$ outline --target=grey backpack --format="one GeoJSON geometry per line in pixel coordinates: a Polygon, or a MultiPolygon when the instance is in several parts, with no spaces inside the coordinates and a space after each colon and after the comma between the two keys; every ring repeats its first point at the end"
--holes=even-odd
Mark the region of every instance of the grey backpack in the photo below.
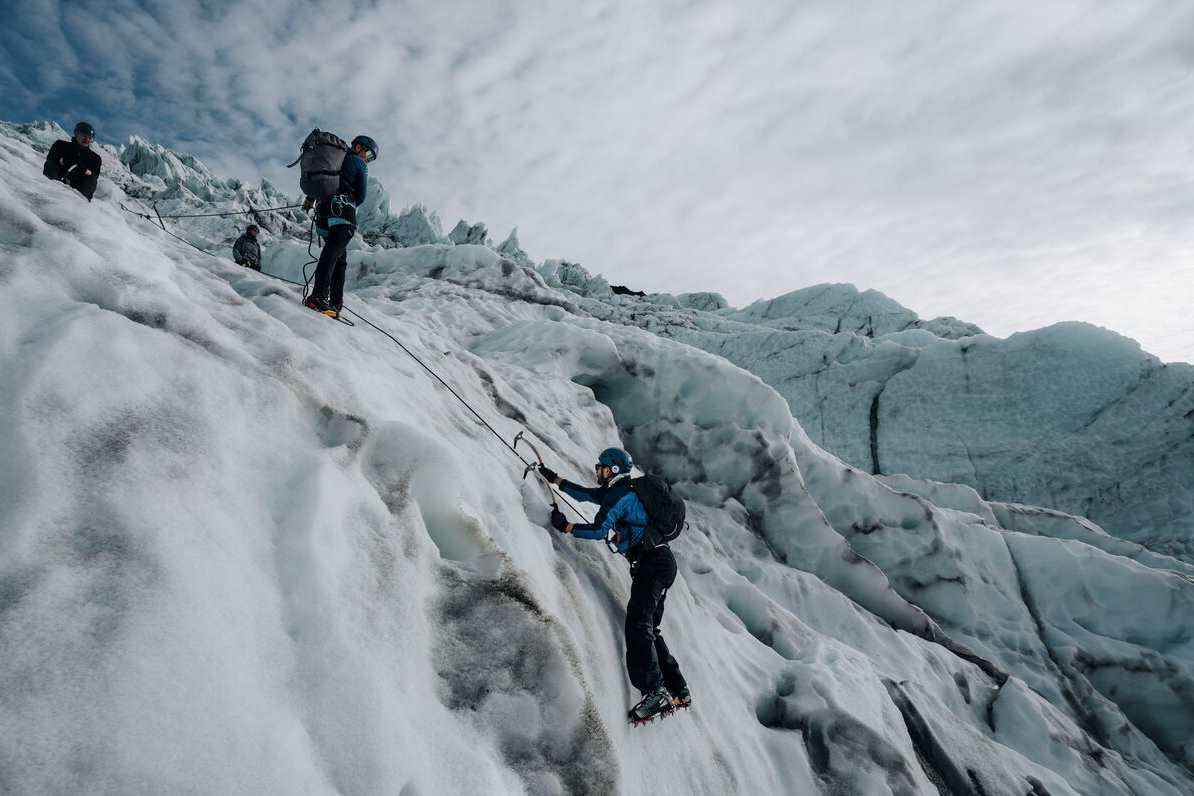
{"type": "Polygon", "coordinates": [[[317,200],[329,199],[339,193],[341,167],[349,147],[343,140],[331,133],[322,131],[316,128],[304,140],[299,158],[287,167],[292,167],[297,163],[300,167],[300,188],[305,195],[317,200]]]}

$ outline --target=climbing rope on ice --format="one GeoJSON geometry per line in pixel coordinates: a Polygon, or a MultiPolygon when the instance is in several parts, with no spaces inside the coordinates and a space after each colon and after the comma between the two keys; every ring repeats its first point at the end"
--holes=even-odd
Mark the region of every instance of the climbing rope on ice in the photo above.
{"type": "MultiPolygon", "coordinates": [[[[155,203],[154,207],[155,215],[158,219],[166,219],[212,217],[217,217],[237,215],[247,215],[257,213],[278,211],[301,208],[301,203],[291,205],[268,208],[252,208],[248,210],[189,214],[175,214],[163,215],[158,212],[155,203]]],[[[120,203],[121,209],[134,215],[153,221],[155,217],[131,209],[120,203]]]]}
{"type": "MultiPolygon", "coordinates": [[[[524,465],[523,478],[531,471],[538,472],[538,467],[543,459],[521,430],[514,438],[512,445],[462,396],[442,377],[396,337],[346,305],[342,309],[389,339],[421,367],[453,396],[506,448],[524,465]],[[532,448],[538,461],[532,463],[515,448],[520,441],[532,448]]],[[[151,222],[158,226],[169,236],[212,258],[223,260],[221,256],[202,248],[169,230],[161,219],[193,216],[158,216],[158,220],[148,214],[135,211],[119,203],[122,210],[151,222]]],[[[544,480],[553,497],[563,501],[578,517],[587,522],[585,515],[565,496],[544,480]]],[[[305,284],[262,270],[261,275],[307,290],[309,283],[305,284]]],[[[313,234],[308,241],[308,254],[312,255],[311,248],[313,241],[313,234]]],[[[304,265],[304,277],[308,266],[315,262],[314,258],[304,265]]],[[[347,321],[341,321],[350,326],[355,325],[347,321]]],[[[552,507],[558,505],[553,498],[552,507]]]]}

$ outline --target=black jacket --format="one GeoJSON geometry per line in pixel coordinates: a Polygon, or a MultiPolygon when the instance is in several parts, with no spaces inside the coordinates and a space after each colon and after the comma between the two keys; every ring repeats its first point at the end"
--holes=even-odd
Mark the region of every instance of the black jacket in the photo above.
{"type": "Polygon", "coordinates": [[[73,140],[57,140],[52,146],[47,156],[42,172],[48,178],[65,182],[80,192],[90,201],[96,189],[102,163],[100,156],[90,148],[82,146],[73,140]]]}
{"type": "Polygon", "coordinates": [[[233,260],[239,264],[247,264],[258,268],[260,264],[260,248],[257,239],[246,232],[239,237],[234,244],[233,249],[233,260]]]}

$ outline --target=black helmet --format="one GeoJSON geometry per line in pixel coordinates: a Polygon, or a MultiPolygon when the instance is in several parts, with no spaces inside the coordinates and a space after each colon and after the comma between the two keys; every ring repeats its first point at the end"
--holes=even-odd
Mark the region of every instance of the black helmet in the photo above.
{"type": "Polygon", "coordinates": [[[79,121],[74,128],[74,135],[84,134],[93,138],[95,137],[95,131],[93,126],[89,123],[84,121],[79,121]]]}
{"type": "Polygon", "coordinates": [[[259,231],[259,227],[255,224],[251,224],[246,227],[246,232],[251,232],[249,231],[255,232],[259,231]]]}
{"type": "Polygon", "coordinates": [[[376,142],[369,136],[359,135],[353,139],[352,144],[354,147],[358,145],[367,150],[370,154],[369,161],[375,161],[378,156],[378,148],[376,142]]]}

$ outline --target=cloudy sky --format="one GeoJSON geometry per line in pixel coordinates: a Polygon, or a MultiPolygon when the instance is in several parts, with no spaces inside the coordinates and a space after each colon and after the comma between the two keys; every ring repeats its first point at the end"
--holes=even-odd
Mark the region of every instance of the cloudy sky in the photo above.
{"type": "Polygon", "coordinates": [[[1194,4],[1060,0],[992,3],[696,2],[447,2],[168,2],[28,0],[0,31],[0,118],[94,121],[102,140],[119,141],[132,132],[198,155],[221,174],[268,177],[297,192],[297,175],[281,169],[310,127],[373,135],[382,157],[372,168],[400,206],[418,201],[438,211],[449,228],[460,217],[486,222],[497,240],[517,224],[523,247],[535,258],[564,257],[639,289],[668,291],[717,290],[737,306],[822,281],[879,289],[925,316],[956,315],[1001,336],[1067,319],[1086,320],[1127,334],[1164,359],[1194,361],[1194,4]]]}

